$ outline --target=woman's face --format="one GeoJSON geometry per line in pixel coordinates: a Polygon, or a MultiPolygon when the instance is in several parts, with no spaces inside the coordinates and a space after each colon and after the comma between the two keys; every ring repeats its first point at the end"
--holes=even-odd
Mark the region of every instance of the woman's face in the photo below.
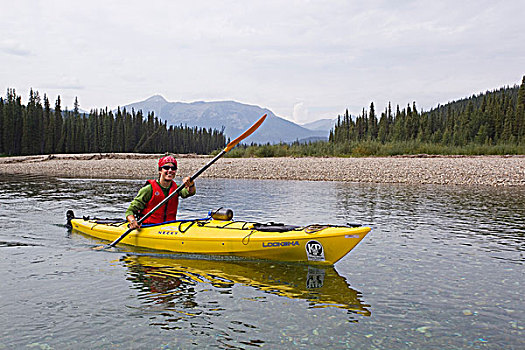
{"type": "Polygon", "coordinates": [[[172,163],[165,163],[161,168],[159,172],[160,174],[160,179],[163,180],[168,181],[172,181],[174,178],[176,173],[177,167],[172,163]]]}

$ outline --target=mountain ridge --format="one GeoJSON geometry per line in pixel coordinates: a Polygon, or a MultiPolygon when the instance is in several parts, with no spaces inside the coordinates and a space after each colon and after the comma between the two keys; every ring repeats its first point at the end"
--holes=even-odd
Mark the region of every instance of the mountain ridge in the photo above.
{"type": "Polygon", "coordinates": [[[332,119],[324,118],[326,119],[321,119],[311,122],[303,124],[300,125],[310,130],[319,131],[329,131],[333,129],[337,121],[337,118],[332,119]]]}
{"type": "Polygon", "coordinates": [[[287,143],[304,140],[315,139],[323,139],[327,141],[329,130],[311,130],[288,120],[277,116],[270,110],[259,106],[246,104],[234,101],[219,101],[169,102],[163,96],[156,94],[144,100],[128,104],[122,107],[128,109],[141,110],[146,115],[151,112],[161,120],[175,126],[184,125],[192,127],[209,128],[220,130],[224,130],[226,137],[232,139],[238,136],[264,114],[268,116],[266,120],[256,133],[247,138],[244,142],[263,144],[287,143]]]}

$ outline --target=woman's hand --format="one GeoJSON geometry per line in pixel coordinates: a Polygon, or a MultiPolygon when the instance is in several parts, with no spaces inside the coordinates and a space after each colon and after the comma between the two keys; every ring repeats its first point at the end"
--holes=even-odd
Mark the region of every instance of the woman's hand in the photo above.
{"type": "Polygon", "coordinates": [[[185,186],[188,190],[190,194],[195,194],[196,190],[195,184],[191,179],[190,177],[184,177],[182,180],[185,186]]]}
{"type": "Polygon", "coordinates": [[[128,215],[128,217],[126,218],[129,224],[128,225],[129,228],[132,229],[139,229],[140,227],[140,226],[136,220],[134,215],[128,215]]]}

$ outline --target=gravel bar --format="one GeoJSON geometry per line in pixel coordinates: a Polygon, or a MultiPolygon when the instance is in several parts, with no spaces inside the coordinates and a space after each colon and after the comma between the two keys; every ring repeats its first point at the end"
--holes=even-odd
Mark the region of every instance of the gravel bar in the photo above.
{"type": "MultiPolygon", "coordinates": [[[[525,156],[440,156],[419,155],[415,156],[352,158],[326,158],[308,157],[294,158],[290,157],[278,158],[221,158],[200,177],[217,178],[298,180],[382,183],[425,184],[481,186],[525,186],[525,156]]],[[[114,178],[143,179],[157,177],[156,164],[161,155],[141,154],[66,154],[0,158],[0,175],[19,174],[74,178],[114,178]]],[[[209,161],[211,157],[185,154],[176,156],[179,168],[178,175],[184,176],[193,174],[209,161]]]]}

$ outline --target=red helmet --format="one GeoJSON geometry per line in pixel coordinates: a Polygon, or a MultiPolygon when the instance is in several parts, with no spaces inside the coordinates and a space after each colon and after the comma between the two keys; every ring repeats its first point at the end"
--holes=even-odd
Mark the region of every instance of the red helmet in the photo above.
{"type": "Polygon", "coordinates": [[[166,156],[159,159],[158,164],[159,169],[164,165],[168,163],[172,163],[175,167],[177,167],[177,163],[176,159],[172,156],[166,156]]]}

